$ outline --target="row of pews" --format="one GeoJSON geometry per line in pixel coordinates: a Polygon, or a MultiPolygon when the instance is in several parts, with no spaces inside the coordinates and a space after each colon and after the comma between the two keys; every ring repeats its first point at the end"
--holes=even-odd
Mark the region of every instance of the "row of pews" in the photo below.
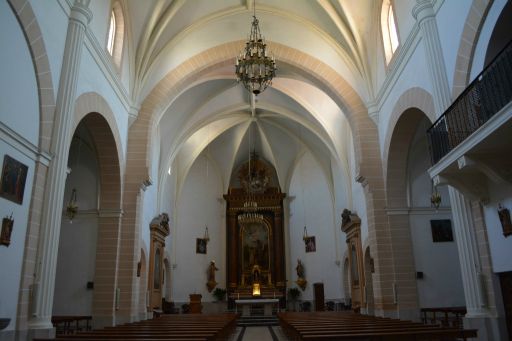
{"type": "Polygon", "coordinates": [[[143,321],[96,330],[78,333],[73,335],[58,335],[56,339],[34,339],[34,341],[45,341],[49,340],[64,341],[82,341],[115,340],[139,340],[146,341],[153,340],[184,341],[208,341],[227,340],[234,332],[236,328],[236,321],[237,315],[233,313],[225,313],[223,314],[195,314],[186,315],[182,314],[170,315],[162,315],[161,317],[143,321]]]}
{"type": "Polygon", "coordinates": [[[402,320],[357,314],[350,312],[316,312],[312,313],[296,312],[286,312],[278,314],[281,327],[284,333],[292,340],[324,341],[329,340],[369,340],[373,341],[424,340],[466,340],[477,336],[477,330],[466,330],[455,328],[448,328],[437,325],[428,325],[402,320]]]}

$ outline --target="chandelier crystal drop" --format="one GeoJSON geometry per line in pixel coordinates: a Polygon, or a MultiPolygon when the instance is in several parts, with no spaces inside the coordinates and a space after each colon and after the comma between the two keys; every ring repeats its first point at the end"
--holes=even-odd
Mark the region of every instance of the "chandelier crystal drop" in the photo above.
{"type": "Polygon", "coordinates": [[[257,95],[264,91],[271,83],[275,75],[277,70],[274,57],[269,57],[266,43],[260,32],[259,22],[256,17],[254,8],[254,13],[249,40],[246,43],[245,47],[240,53],[235,62],[235,70],[237,78],[237,82],[241,81],[246,89],[253,94],[257,95]]]}

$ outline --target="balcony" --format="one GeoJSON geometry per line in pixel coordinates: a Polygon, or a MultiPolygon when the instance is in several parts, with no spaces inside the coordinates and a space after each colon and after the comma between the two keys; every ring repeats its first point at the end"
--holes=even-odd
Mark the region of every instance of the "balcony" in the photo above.
{"type": "Polygon", "coordinates": [[[512,41],[494,59],[476,78],[454,102],[447,110],[427,131],[431,161],[433,166],[428,171],[436,184],[448,183],[474,199],[485,201],[488,199],[488,180],[498,184],[505,182],[512,183],[512,163],[510,155],[512,151],[512,41]]]}

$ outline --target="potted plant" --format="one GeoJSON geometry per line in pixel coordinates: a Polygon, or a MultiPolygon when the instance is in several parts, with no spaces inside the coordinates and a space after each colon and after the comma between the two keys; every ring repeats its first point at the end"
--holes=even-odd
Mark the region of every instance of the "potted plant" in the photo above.
{"type": "Polygon", "coordinates": [[[297,287],[293,287],[288,289],[288,297],[291,304],[293,308],[293,311],[296,311],[296,303],[301,294],[300,290],[297,287]]]}
{"type": "Polygon", "coordinates": [[[225,296],[226,296],[227,290],[222,288],[217,288],[213,291],[212,295],[215,297],[216,301],[220,302],[224,300],[225,296]]]}

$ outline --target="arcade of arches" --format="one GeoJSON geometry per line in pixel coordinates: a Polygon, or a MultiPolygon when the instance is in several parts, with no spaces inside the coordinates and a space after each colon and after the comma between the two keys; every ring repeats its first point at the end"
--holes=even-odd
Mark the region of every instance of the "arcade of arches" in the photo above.
{"type": "Polygon", "coordinates": [[[3,218],[0,252],[0,317],[11,321],[0,333],[0,340],[27,340],[36,335],[53,335],[52,316],[91,316],[94,328],[147,319],[171,301],[178,310],[213,312],[234,308],[234,299],[254,295],[278,299],[281,309],[295,309],[287,297],[289,288],[299,288],[301,303],[318,301],[319,287],[329,307],[346,307],[364,314],[419,320],[421,308],[465,307],[464,326],[477,329],[480,340],[509,340],[512,334],[511,272],[512,161],[506,157],[512,149],[512,44],[512,2],[505,0],[362,0],[358,1],[268,0],[144,0],[0,0],[0,156],[1,160],[0,213],[3,218]],[[278,69],[270,87],[256,97],[235,81],[234,62],[245,43],[254,10],[278,69]],[[225,307],[216,303],[215,288],[228,291],[225,307]]]}

